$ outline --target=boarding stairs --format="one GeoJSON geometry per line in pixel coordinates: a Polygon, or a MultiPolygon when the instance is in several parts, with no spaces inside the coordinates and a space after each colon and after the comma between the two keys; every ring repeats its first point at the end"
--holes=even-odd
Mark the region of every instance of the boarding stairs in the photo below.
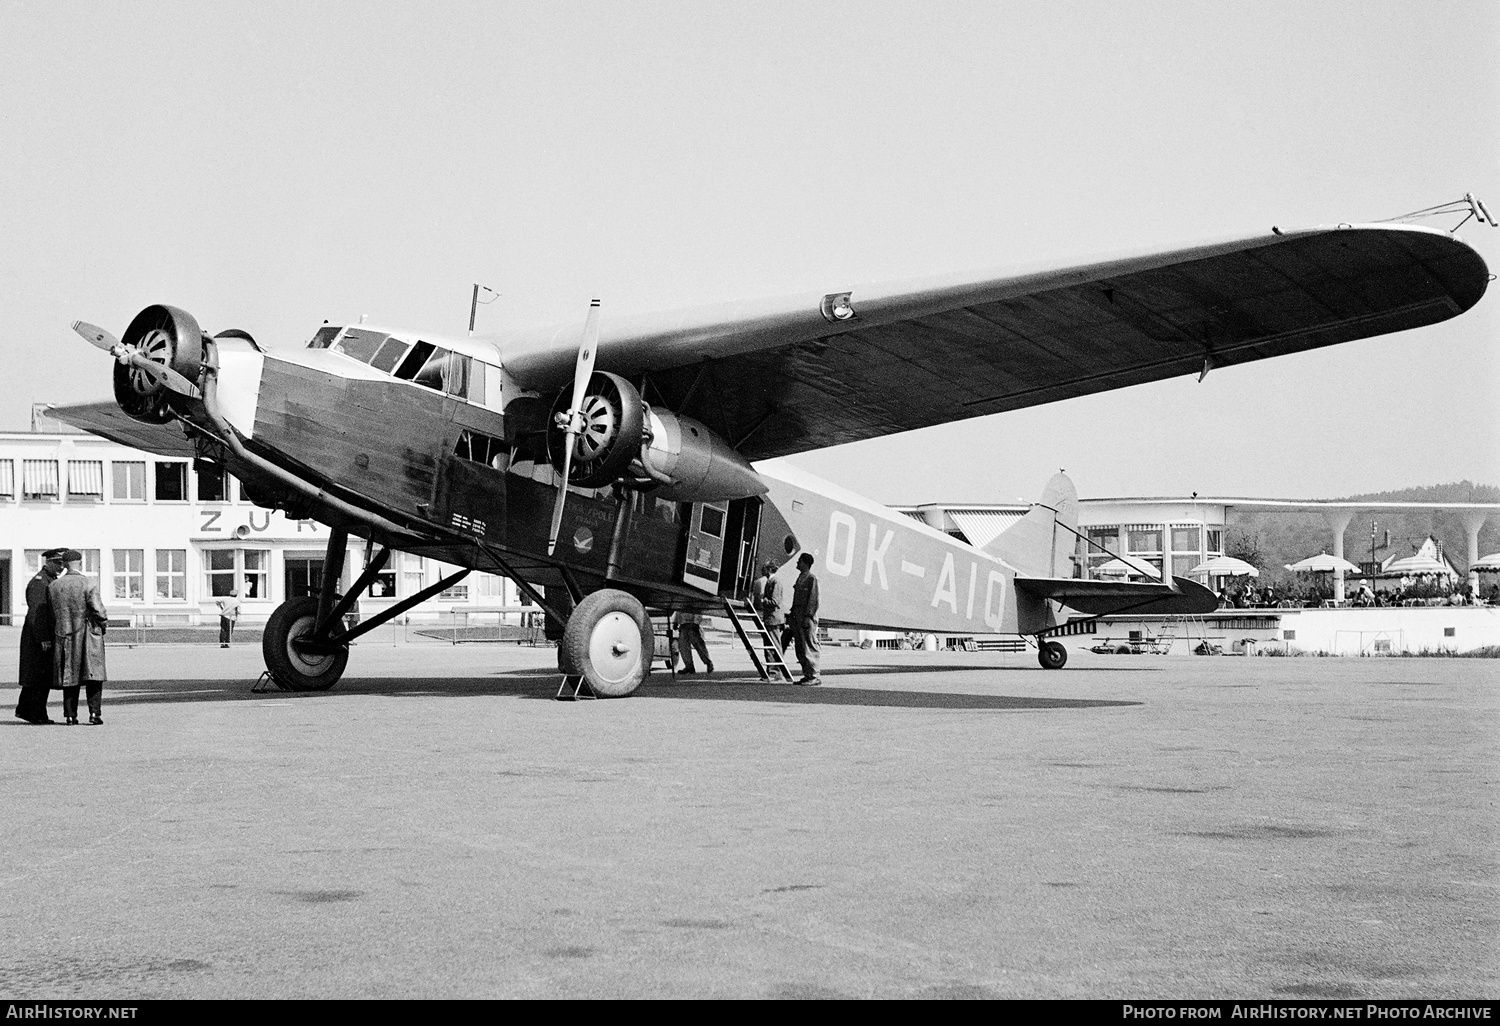
{"type": "Polygon", "coordinates": [[[727,616],[745,647],[761,679],[769,682],[776,673],[782,682],[791,682],[794,678],[783,657],[781,639],[769,630],[752,602],[723,596],[722,600],[727,616]]]}

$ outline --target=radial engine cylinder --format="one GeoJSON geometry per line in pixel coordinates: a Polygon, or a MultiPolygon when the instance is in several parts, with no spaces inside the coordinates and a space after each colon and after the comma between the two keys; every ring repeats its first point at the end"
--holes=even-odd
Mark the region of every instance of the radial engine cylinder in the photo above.
{"type": "MultiPolygon", "coordinates": [[[[575,447],[570,467],[570,484],[598,488],[622,479],[668,500],[688,502],[720,501],[764,494],[768,488],[747,460],[701,422],[672,412],[648,407],[630,381],[612,373],[596,372],[591,378],[578,414],[582,426],[573,443],[575,447]]],[[[556,400],[548,430],[549,454],[554,467],[561,468],[569,437],[564,430],[572,389],[564,389],[556,400]]]]}

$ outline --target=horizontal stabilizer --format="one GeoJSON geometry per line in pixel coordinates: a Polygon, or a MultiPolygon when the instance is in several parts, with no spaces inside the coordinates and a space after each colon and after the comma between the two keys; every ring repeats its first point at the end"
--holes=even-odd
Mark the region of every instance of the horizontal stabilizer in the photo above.
{"type": "Polygon", "coordinates": [[[1073,610],[1090,615],[1102,615],[1128,611],[1134,613],[1164,615],[1198,615],[1218,608],[1218,598],[1214,592],[1190,580],[1174,576],[1172,585],[1161,583],[1053,578],[1031,578],[1016,576],[1015,583],[1017,590],[1037,598],[1055,600],[1073,610]]]}

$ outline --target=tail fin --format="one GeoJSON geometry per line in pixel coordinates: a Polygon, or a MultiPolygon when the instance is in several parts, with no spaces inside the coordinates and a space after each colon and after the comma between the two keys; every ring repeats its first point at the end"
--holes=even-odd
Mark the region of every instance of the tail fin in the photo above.
{"type": "Polygon", "coordinates": [[[1048,483],[1039,502],[1016,522],[983,547],[983,551],[1006,562],[1024,576],[1046,578],[1070,578],[1074,576],[1073,555],[1076,550],[1078,515],[1078,498],[1074,485],[1064,473],[1058,473],[1048,483]]]}

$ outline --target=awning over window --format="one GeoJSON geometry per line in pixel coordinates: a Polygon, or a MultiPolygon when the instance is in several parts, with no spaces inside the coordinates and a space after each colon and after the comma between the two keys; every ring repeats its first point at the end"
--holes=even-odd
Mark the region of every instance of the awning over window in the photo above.
{"type": "Polygon", "coordinates": [[[69,461],[68,477],[69,485],[69,495],[103,496],[103,461],[69,461]]]}
{"type": "Polygon", "coordinates": [[[0,460],[0,496],[10,497],[14,495],[14,460],[0,460]]]}
{"type": "Polygon", "coordinates": [[[1012,511],[978,510],[965,511],[949,510],[949,515],[971,545],[982,548],[1024,515],[1020,512],[1012,511]]]}
{"type": "Polygon", "coordinates": [[[58,463],[54,460],[24,460],[23,465],[23,475],[24,495],[29,496],[58,496],[58,463]]]}

